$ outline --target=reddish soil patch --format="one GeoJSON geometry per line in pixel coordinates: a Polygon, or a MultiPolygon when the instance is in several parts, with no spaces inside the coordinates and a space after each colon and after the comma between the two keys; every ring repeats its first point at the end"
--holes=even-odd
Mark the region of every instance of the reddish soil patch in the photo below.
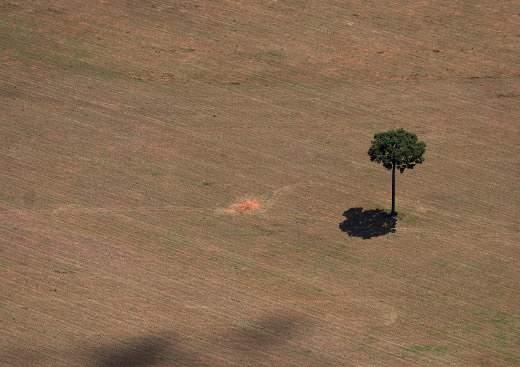
{"type": "Polygon", "coordinates": [[[226,209],[224,211],[229,214],[243,214],[255,212],[261,209],[262,207],[260,203],[257,199],[252,198],[250,199],[245,199],[233,204],[226,209]]]}

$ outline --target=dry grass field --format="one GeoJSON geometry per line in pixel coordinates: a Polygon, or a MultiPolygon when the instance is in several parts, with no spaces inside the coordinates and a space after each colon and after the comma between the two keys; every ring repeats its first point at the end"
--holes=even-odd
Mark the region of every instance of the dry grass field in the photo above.
{"type": "Polygon", "coordinates": [[[253,0],[0,0],[0,365],[16,367],[287,366],[520,366],[520,8],[517,1],[253,0]],[[395,233],[366,238],[341,231],[345,210],[390,208],[390,173],[368,160],[367,152],[373,133],[399,127],[412,131],[428,144],[425,163],[397,177],[397,208],[400,214],[395,233]]]}

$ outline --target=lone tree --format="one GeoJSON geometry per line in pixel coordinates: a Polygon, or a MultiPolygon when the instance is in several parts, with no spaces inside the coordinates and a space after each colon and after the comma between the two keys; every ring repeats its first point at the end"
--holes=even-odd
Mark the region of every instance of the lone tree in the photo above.
{"type": "Polygon", "coordinates": [[[402,129],[391,130],[381,133],[375,134],[368,152],[371,161],[382,164],[385,168],[392,171],[392,209],[390,215],[394,216],[398,214],[395,210],[395,173],[396,167],[402,173],[407,169],[413,169],[415,165],[423,162],[426,144],[418,139],[416,135],[401,128],[402,129]]]}

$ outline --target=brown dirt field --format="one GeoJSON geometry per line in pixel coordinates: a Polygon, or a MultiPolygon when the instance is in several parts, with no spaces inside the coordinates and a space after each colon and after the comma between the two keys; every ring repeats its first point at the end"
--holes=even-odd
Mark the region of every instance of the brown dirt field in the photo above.
{"type": "Polygon", "coordinates": [[[220,0],[210,1],[164,0],[0,1],[0,359],[0,366],[109,366],[520,366],[520,164],[520,9],[514,1],[458,1],[220,0]],[[429,145],[425,164],[397,178],[397,204],[400,215],[396,232],[367,239],[348,235],[338,228],[348,208],[389,208],[390,176],[383,168],[370,162],[366,153],[374,132],[397,127],[413,130],[429,145]],[[223,215],[218,211],[246,198],[255,198],[268,205],[250,215],[223,215]]]}

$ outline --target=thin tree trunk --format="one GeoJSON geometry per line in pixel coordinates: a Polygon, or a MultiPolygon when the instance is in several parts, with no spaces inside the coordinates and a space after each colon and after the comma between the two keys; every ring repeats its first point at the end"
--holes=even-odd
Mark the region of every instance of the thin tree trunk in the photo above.
{"type": "Polygon", "coordinates": [[[394,216],[397,214],[395,210],[395,167],[396,169],[394,161],[392,168],[392,204],[391,215],[394,216]]]}

